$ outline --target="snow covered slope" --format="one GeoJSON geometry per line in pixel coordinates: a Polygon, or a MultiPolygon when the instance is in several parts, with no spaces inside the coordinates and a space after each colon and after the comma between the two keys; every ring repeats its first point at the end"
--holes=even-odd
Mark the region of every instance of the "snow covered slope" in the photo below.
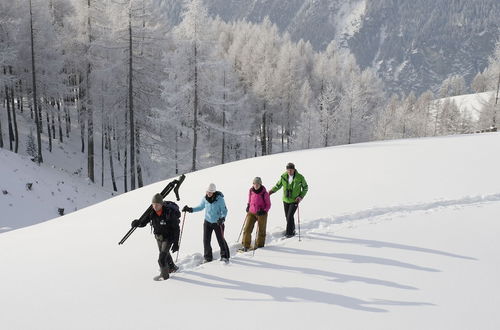
{"type": "Polygon", "coordinates": [[[475,121],[479,120],[480,115],[484,108],[488,106],[489,103],[495,95],[495,91],[488,91],[488,92],[469,94],[460,95],[447,98],[438,99],[437,102],[441,103],[447,100],[450,100],[454,102],[462,113],[466,113],[471,119],[475,121]]]}
{"type": "Polygon", "coordinates": [[[259,175],[268,189],[279,178],[287,161],[293,161],[310,184],[310,191],[300,207],[301,239],[279,239],[285,223],[279,193],[273,195],[266,247],[253,253],[233,255],[229,266],[215,262],[195,267],[201,257],[203,213],[187,214],[178,265],[183,269],[166,282],[152,281],[158,272],[156,244],[148,228],[138,229],[122,247],[116,244],[129,228],[130,221],[142,213],[154,193],[160,191],[169,180],[148,186],[53,220],[0,235],[0,328],[6,329],[305,329],[499,329],[500,288],[497,284],[500,273],[499,213],[500,209],[500,156],[496,151],[500,142],[500,133],[380,142],[280,154],[232,163],[188,174],[181,190],[181,205],[197,205],[209,183],[214,182],[225,195],[229,210],[225,235],[233,254],[243,220],[247,194],[253,177],[259,175]]]}
{"type": "Polygon", "coordinates": [[[88,181],[59,169],[43,164],[39,166],[28,158],[0,148],[0,233],[13,229],[20,228],[39,223],[58,216],[58,209],[63,208],[66,214],[104,200],[112,196],[111,193],[88,181]],[[26,186],[31,183],[31,190],[26,186]]]}

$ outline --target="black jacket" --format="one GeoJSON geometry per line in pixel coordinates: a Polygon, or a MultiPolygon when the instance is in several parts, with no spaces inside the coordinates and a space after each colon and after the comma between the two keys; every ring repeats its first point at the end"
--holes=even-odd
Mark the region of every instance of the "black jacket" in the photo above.
{"type": "Polygon", "coordinates": [[[164,201],[162,214],[159,217],[154,210],[150,213],[150,216],[143,221],[139,223],[139,227],[143,227],[150,223],[152,224],[154,235],[162,235],[164,239],[166,239],[172,242],[178,242],[179,238],[180,228],[179,226],[181,213],[180,213],[178,205],[176,203],[169,201],[164,201]]]}

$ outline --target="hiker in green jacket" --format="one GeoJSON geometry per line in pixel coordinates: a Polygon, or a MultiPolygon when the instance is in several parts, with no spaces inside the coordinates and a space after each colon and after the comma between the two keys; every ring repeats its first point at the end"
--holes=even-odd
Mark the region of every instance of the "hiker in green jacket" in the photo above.
{"type": "Polygon", "coordinates": [[[298,205],[305,196],[308,190],[308,186],[304,176],[298,173],[293,163],[288,163],[286,167],[286,172],[282,174],[280,178],[276,184],[269,192],[270,195],[274,193],[283,187],[283,199],[285,215],[287,223],[285,236],[288,238],[295,236],[295,226],[294,215],[298,207],[298,205]]]}

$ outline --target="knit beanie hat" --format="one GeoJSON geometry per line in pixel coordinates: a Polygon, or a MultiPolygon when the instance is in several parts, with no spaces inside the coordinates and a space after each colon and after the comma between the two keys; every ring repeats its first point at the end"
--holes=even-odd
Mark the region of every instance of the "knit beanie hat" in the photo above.
{"type": "Polygon", "coordinates": [[[152,199],[152,203],[161,204],[162,204],[163,200],[163,198],[161,194],[158,193],[154,195],[152,199]]]}
{"type": "Polygon", "coordinates": [[[214,183],[210,183],[207,189],[207,192],[211,192],[213,193],[217,191],[216,188],[215,184],[214,183]]]}
{"type": "Polygon", "coordinates": [[[260,177],[256,177],[253,179],[253,183],[256,184],[256,183],[262,185],[262,181],[260,177]]]}
{"type": "Polygon", "coordinates": [[[295,169],[295,165],[294,164],[290,162],[290,164],[289,162],[286,166],[286,169],[295,169]]]}

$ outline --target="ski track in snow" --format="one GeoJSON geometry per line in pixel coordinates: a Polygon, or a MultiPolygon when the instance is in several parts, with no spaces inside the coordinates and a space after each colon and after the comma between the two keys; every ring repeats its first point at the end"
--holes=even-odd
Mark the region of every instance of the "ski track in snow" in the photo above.
{"type": "MultiPolygon", "coordinates": [[[[455,207],[465,207],[477,204],[500,201],[500,193],[486,195],[468,196],[459,199],[441,200],[425,203],[375,208],[370,209],[349,214],[342,215],[331,218],[318,219],[309,221],[300,225],[300,234],[301,238],[307,238],[308,234],[313,234],[319,231],[333,231],[333,226],[365,220],[375,220],[377,218],[390,216],[390,218],[398,217],[411,212],[430,211],[436,209],[455,207]]],[[[204,259],[202,253],[195,253],[180,259],[178,265],[181,272],[192,270],[201,266],[204,259]]],[[[277,245],[287,241],[283,238],[284,228],[278,226],[273,232],[266,235],[266,246],[277,245]]],[[[240,256],[249,256],[253,255],[253,251],[242,253],[236,252],[242,245],[238,242],[232,244],[228,243],[230,247],[232,258],[240,256]]],[[[214,260],[215,262],[219,259],[220,251],[214,251],[214,260]]],[[[447,255],[462,258],[469,258],[442,252],[447,255]]],[[[297,219],[297,212],[296,215],[296,229],[298,232],[297,219]]],[[[294,238],[298,238],[297,234],[294,238]]],[[[256,237],[252,236],[253,240],[256,237]]],[[[342,237],[336,237],[342,239],[342,237]]]]}

